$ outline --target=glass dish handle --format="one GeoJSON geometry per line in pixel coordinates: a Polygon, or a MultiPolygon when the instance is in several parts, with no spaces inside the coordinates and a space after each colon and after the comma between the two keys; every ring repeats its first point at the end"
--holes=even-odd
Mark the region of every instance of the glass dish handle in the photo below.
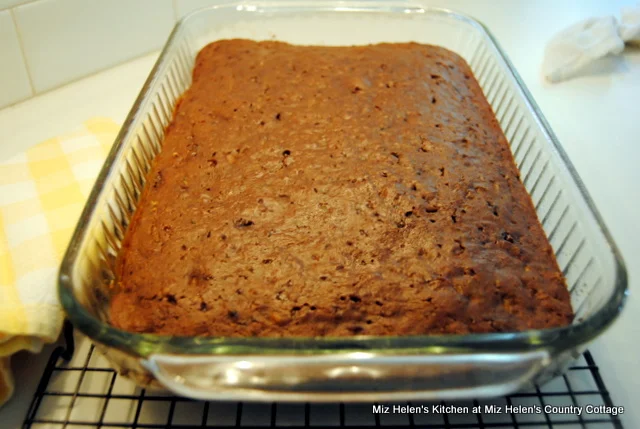
{"type": "Polygon", "coordinates": [[[490,397],[508,394],[517,390],[552,361],[547,351],[533,351],[524,353],[495,353],[412,355],[375,354],[364,352],[338,353],[319,356],[214,356],[155,354],[142,361],[142,365],[165,387],[177,395],[206,400],[279,400],[295,402],[353,400],[355,394],[358,400],[401,400],[409,397],[430,400],[458,399],[473,397],[490,397]]]}

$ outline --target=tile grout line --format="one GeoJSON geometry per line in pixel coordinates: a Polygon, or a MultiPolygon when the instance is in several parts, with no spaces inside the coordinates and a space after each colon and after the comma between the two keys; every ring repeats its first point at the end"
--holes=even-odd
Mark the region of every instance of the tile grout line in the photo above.
{"type": "MultiPolygon", "coordinates": [[[[15,30],[18,43],[25,68],[27,75],[29,84],[31,91],[31,96],[30,98],[38,94],[35,88],[32,75],[31,68],[29,65],[23,41],[23,39],[14,10],[16,8],[10,8],[9,11],[15,30]]],[[[34,2],[24,3],[27,4],[34,2]]]]}

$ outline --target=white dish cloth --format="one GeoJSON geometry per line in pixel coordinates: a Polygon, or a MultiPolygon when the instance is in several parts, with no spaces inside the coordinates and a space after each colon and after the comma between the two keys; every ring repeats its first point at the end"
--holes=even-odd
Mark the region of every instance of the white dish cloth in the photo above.
{"type": "Polygon", "coordinates": [[[622,9],[620,22],[613,16],[590,18],[572,25],[554,36],[548,44],[545,51],[542,69],[545,79],[553,83],[563,81],[578,76],[582,70],[597,60],[608,55],[617,55],[623,52],[626,44],[640,44],[640,6],[622,9]]]}

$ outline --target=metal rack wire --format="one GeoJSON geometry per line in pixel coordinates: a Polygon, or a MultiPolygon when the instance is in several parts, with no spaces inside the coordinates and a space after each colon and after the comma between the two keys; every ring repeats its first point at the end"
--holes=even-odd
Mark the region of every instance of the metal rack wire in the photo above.
{"type": "Polygon", "coordinates": [[[157,392],[141,389],[112,370],[106,361],[84,337],[74,336],[72,325],[66,324],[64,330],[66,345],[54,349],[35,393],[22,429],[153,428],[222,428],[251,427],[326,428],[403,427],[439,429],[510,428],[558,428],[621,429],[622,425],[618,416],[610,414],[557,414],[544,412],[545,405],[558,406],[614,405],[589,351],[564,375],[542,386],[532,385],[516,394],[491,400],[475,400],[462,403],[409,403],[413,406],[425,405],[431,409],[435,405],[477,406],[496,405],[504,407],[508,405],[539,406],[544,409],[541,413],[502,412],[498,413],[373,413],[373,404],[274,404],[201,402],[173,396],[165,392],[157,392]]]}

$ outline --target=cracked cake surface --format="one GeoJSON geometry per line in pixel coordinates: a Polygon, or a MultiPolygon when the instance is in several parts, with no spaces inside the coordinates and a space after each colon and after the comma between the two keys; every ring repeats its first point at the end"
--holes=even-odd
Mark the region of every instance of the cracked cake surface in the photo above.
{"type": "Polygon", "coordinates": [[[112,325],[128,331],[175,335],[240,336],[322,336],[456,334],[550,328],[570,324],[573,316],[568,290],[530,199],[522,184],[508,144],[493,113],[465,60],[444,48],[413,43],[342,47],[296,46],[273,41],[223,40],[204,47],[197,57],[191,86],[178,102],[159,154],[155,160],[117,261],[117,283],[109,310],[112,325]]]}

